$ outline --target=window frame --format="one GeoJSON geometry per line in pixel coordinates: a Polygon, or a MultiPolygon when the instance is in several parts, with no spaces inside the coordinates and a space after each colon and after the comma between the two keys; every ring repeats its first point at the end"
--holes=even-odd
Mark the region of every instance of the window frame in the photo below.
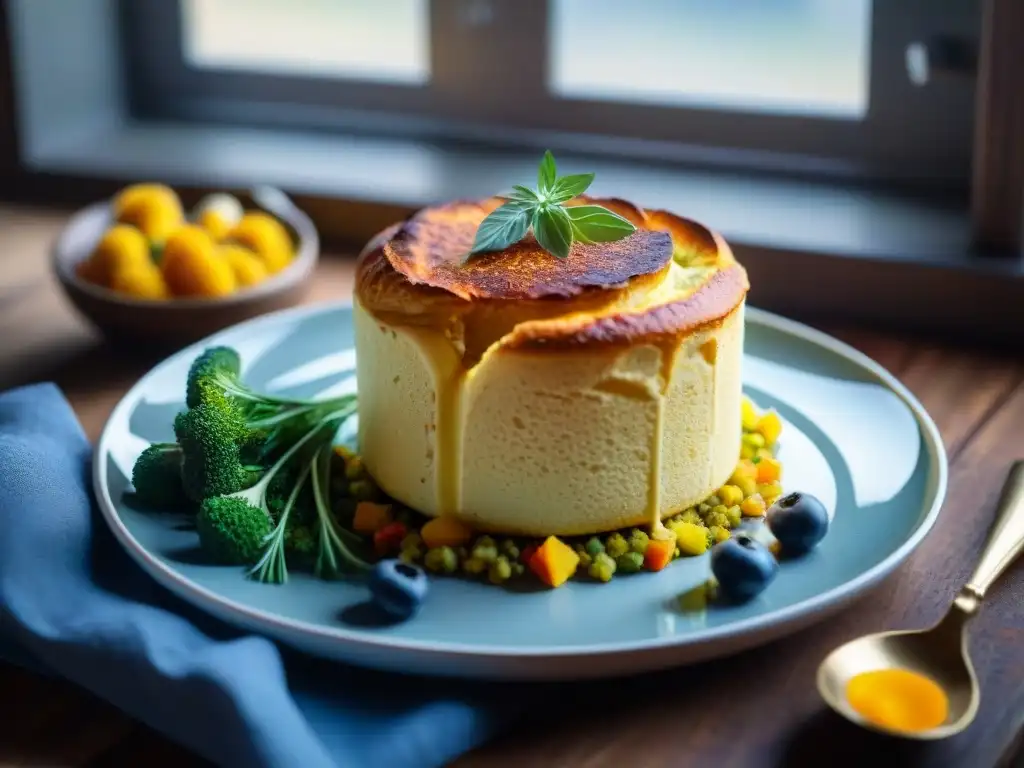
{"type": "Polygon", "coordinates": [[[126,50],[132,64],[130,82],[133,111],[146,118],[234,122],[267,127],[354,131],[432,139],[456,139],[569,149],[582,146],[626,157],[658,157],[710,167],[726,167],[818,177],[849,178],[916,188],[967,190],[971,171],[974,83],[971,77],[937,78],[924,87],[915,86],[906,75],[904,60],[908,44],[955,31],[967,46],[977,46],[982,22],[974,0],[932,0],[928,4],[874,1],[871,16],[868,111],[863,120],[716,110],[705,108],[560,97],[547,90],[549,0],[511,3],[494,0],[430,0],[430,81],[423,86],[365,82],[354,79],[192,68],[185,59],[180,0],[122,0],[126,50]],[[466,20],[477,7],[501,16],[483,25],[466,20]]]}

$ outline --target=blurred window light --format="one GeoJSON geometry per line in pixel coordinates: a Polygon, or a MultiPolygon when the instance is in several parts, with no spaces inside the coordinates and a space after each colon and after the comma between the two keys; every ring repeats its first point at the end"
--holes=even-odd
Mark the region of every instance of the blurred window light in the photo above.
{"type": "Polygon", "coordinates": [[[237,69],[267,73],[331,77],[420,86],[430,80],[429,19],[429,0],[206,0],[182,0],[184,56],[188,64],[199,69],[237,69]]]}
{"type": "Polygon", "coordinates": [[[551,11],[549,88],[558,97],[803,116],[860,119],[867,114],[869,95],[871,0],[629,0],[549,0],[551,11]]]}

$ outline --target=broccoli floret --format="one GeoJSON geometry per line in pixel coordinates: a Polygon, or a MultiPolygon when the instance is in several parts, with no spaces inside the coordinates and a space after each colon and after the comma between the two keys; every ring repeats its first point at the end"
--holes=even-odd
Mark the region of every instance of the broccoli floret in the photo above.
{"type": "Polygon", "coordinates": [[[230,565],[243,565],[255,563],[260,557],[266,539],[272,531],[272,523],[266,511],[251,505],[244,498],[225,496],[206,499],[201,504],[196,519],[196,527],[202,549],[218,563],[230,565]]]}
{"type": "Polygon", "coordinates": [[[242,445],[248,433],[240,414],[226,398],[208,402],[179,414],[174,423],[175,433],[182,452],[181,474],[184,491],[189,498],[197,502],[210,497],[234,493],[252,484],[258,476],[260,468],[244,465],[242,459],[242,445]]]}
{"type": "Polygon", "coordinates": [[[214,373],[220,372],[235,380],[240,375],[241,365],[240,357],[234,349],[227,347],[213,347],[207,349],[195,359],[190,367],[187,378],[186,403],[188,407],[193,408],[200,404],[202,397],[201,389],[204,382],[210,379],[214,373]]]}
{"type": "Polygon", "coordinates": [[[254,391],[240,379],[240,356],[231,348],[215,347],[205,350],[189,368],[186,396],[188,408],[175,419],[175,431],[181,450],[181,476],[185,495],[201,504],[203,546],[220,561],[255,562],[250,574],[262,581],[280,583],[287,579],[285,552],[313,554],[316,573],[330,576],[343,568],[367,569],[370,565],[351,551],[359,538],[337,527],[328,504],[329,468],[332,440],[342,422],[355,412],[355,396],[350,394],[320,401],[299,400],[268,395],[254,391]],[[250,533],[258,528],[262,533],[256,559],[248,548],[243,559],[231,528],[233,519],[240,519],[238,535],[251,543],[250,533]],[[269,531],[261,522],[256,528],[245,522],[257,512],[265,518],[269,531]],[[222,554],[229,548],[236,554],[222,554]]]}
{"type": "Polygon", "coordinates": [[[156,443],[145,449],[137,459],[133,468],[132,481],[137,499],[143,506],[157,510],[175,510],[187,506],[187,500],[184,493],[181,476],[182,452],[178,444],[170,443],[156,443]]]}
{"type": "Polygon", "coordinates": [[[254,391],[239,378],[240,360],[237,352],[227,347],[214,347],[206,350],[191,364],[187,380],[186,402],[190,409],[206,406],[231,411],[230,419],[240,421],[235,439],[240,445],[242,464],[271,463],[312,428],[323,422],[328,415],[352,404],[355,396],[347,395],[322,401],[310,401],[277,397],[254,391]]]}

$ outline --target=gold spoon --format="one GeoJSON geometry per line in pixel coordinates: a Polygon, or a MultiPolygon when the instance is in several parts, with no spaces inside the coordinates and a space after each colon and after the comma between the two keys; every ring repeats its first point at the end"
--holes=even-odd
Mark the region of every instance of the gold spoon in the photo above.
{"type": "Polygon", "coordinates": [[[1024,461],[1016,461],[1009,473],[989,537],[972,577],[960,591],[946,615],[930,629],[884,632],[865,636],[851,641],[834,650],[819,666],[817,683],[820,694],[832,709],[855,724],[891,735],[924,740],[945,738],[963,731],[975,719],[980,699],[979,685],[968,652],[968,622],[978,610],[987,591],[1024,548],[1024,461]],[[846,682],[861,672],[893,668],[909,670],[932,678],[947,694],[949,707],[946,721],[935,728],[917,731],[894,730],[868,721],[850,706],[846,697],[846,682]]]}

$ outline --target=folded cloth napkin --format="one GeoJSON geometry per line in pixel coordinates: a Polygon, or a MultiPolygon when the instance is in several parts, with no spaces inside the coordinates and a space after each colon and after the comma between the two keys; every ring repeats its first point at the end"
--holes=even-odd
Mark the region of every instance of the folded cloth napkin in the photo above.
{"type": "Polygon", "coordinates": [[[0,394],[0,656],[71,680],[222,766],[372,766],[376,768],[442,765],[485,740],[520,711],[516,687],[421,679],[356,669],[283,651],[265,638],[244,635],[194,611],[150,580],[120,548],[94,508],[89,477],[91,449],[67,401],[53,385],[36,385],[0,394]]]}

